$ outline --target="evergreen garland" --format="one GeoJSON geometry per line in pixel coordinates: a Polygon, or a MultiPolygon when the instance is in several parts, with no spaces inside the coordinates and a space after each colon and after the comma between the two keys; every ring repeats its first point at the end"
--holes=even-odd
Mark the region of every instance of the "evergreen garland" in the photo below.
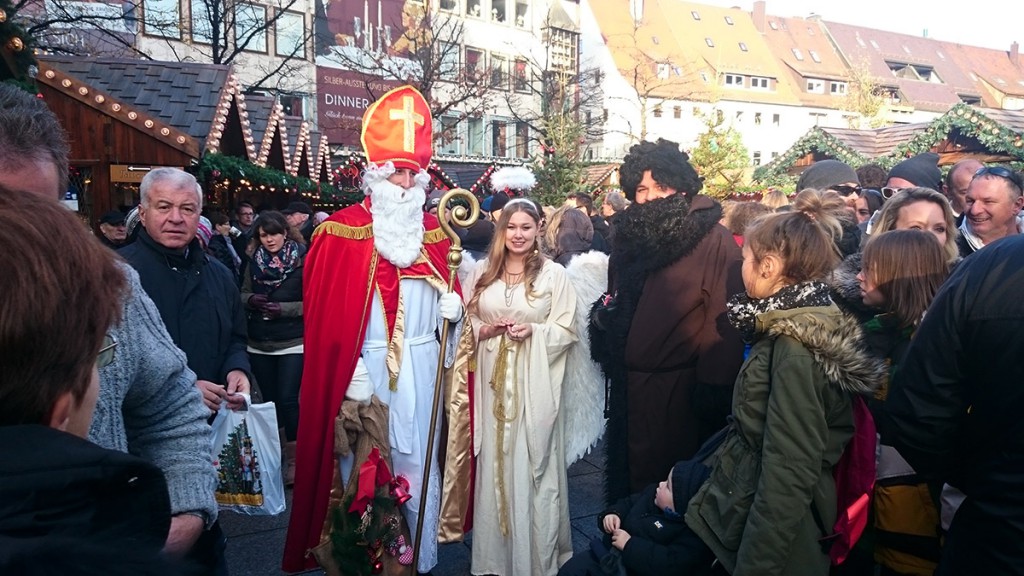
{"type": "Polygon", "coordinates": [[[0,53],[4,62],[4,66],[0,67],[0,80],[11,81],[17,85],[33,93],[37,92],[32,84],[37,68],[37,63],[34,55],[36,44],[33,38],[29,36],[24,28],[18,21],[16,8],[10,0],[0,0],[0,53]]]}
{"type": "Polygon", "coordinates": [[[304,196],[315,199],[323,198],[331,193],[331,186],[326,183],[318,183],[306,177],[299,177],[271,168],[256,165],[243,158],[216,153],[206,153],[198,163],[193,165],[190,170],[201,183],[218,186],[224,186],[224,181],[228,181],[227,186],[237,189],[263,189],[271,192],[300,193],[304,196]]]}
{"type": "Polygon", "coordinates": [[[873,161],[850,148],[844,143],[822,129],[816,126],[800,139],[784,153],[769,163],[759,167],[753,172],[753,180],[763,185],[784,187],[795,186],[796,178],[786,171],[800,159],[807,155],[817,152],[824,156],[841,161],[851,166],[858,166],[873,161]]]}
{"type": "Polygon", "coordinates": [[[990,118],[978,109],[963,103],[957,103],[945,114],[932,121],[925,129],[908,141],[897,146],[888,154],[875,158],[869,158],[855,151],[819,127],[814,127],[788,150],[773,161],[756,169],[753,174],[754,181],[766,185],[786,186],[794,184],[797,179],[786,172],[800,159],[809,154],[817,153],[821,156],[838,160],[855,167],[871,162],[888,169],[905,159],[927,151],[956,134],[975,140],[989,151],[1012,157],[1010,167],[1019,170],[1024,166],[1024,136],[1019,132],[990,118]]]}
{"type": "Polygon", "coordinates": [[[341,506],[332,510],[332,526],[331,530],[332,554],[337,564],[361,576],[372,575],[372,554],[371,545],[375,545],[381,550],[400,535],[400,521],[392,522],[388,519],[397,518],[399,513],[395,500],[389,492],[389,486],[377,487],[374,499],[367,508],[368,521],[364,521],[360,514],[348,511],[355,496],[346,497],[341,506]]]}

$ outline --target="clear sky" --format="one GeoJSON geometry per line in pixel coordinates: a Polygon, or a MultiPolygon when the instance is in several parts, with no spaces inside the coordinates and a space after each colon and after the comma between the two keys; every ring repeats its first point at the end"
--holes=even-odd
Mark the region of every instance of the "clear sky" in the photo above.
{"type": "MultiPolygon", "coordinates": [[[[824,20],[914,35],[922,35],[925,28],[929,37],[939,40],[1008,51],[1013,40],[1024,44],[1024,5],[1017,4],[1017,0],[971,0],[963,2],[947,2],[910,0],[766,0],[766,14],[784,17],[806,17],[813,13],[820,15],[824,20]]],[[[754,0],[688,0],[696,3],[727,7],[738,7],[747,11],[751,10],[754,0]]]]}

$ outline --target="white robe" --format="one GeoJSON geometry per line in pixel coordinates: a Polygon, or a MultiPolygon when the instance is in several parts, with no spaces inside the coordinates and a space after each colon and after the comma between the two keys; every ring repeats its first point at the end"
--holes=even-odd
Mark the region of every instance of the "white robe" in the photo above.
{"type": "MultiPolygon", "coordinates": [[[[389,378],[386,366],[387,346],[387,326],[379,292],[374,294],[362,354],[376,396],[389,407],[389,431],[393,476],[404,475],[409,482],[411,499],[401,508],[414,541],[422,488],[423,466],[428,436],[439,351],[435,330],[438,326],[438,291],[423,279],[401,279],[400,284],[401,304],[404,308],[404,337],[401,363],[395,393],[389,389],[389,378]]],[[[435,433],[428,489],[428,496],[417,568],[419,572],[429,572],[437,563],[437,535],[439,518],[441,483],[437,461],[441,420],[439,416],[435,433]]],[[[342,478],[347,479],[352,467],[351,457],[341,459],[342,478]]]]}
{"type": "MultiPolygon", "coordinates": [[[[472,573],[505,576],[531,575],[535,576],[554,575],[572,553],[561,405],[562,386],[568,349],[576,340],[574,329],[576,297],[563,268],[547,260],[535,283],[535,296],[528,302],[522,284],[513,290],[511,306],[505,306],[505,285],[500,279],[482,292],[478,311],[470,316],[477,337],[481,326],[506,315],[519,323],[532,323],[533,333],[526,341],[515,343],[509,353],[504,401],[508,423],[499,423],[494,414],[495,393],[490,385],[502,337],[481,341],[477,347],[474,449],[477,459],[472,544],[472,573]],[[501,509],[507,510],[508,535],[501,534],[501,509]],[[504,428],[503,446],[497,446],[499,425],[504,428]],[[498,479],[499,457],[503,460],[503,478],[498,479]],[[498,486],[505,486],[503,498],[498,486]]],[[[482,265],[465,286],[473,287],[482,265]]]]}

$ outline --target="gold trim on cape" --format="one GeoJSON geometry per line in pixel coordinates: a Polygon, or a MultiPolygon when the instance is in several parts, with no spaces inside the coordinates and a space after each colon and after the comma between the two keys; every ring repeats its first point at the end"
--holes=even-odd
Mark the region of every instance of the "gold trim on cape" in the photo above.
{"type": "Polygon", "coordinates": [[[315,230],[312,237],[315,238],[321,234],[328,234],[346,239],[359,240],[367,240],[373,238],[373,229],[372,224],[368,224],[356,227],[332,221],[326,221],[319,225],[315,230]]]}
{"type": "Polygon", "coordinates": [[[456,358],[452,367],[445,371],[443,384],[445,388],[445,406],[448,424],[447,447],[445,453],[442,494],[438,534],[439,543],[461,542],[465,535],[464,526],[467,519],[472,491],[472,449],[473,435],[470,422],[469,373],[475,354],[475,339],[471,321],[467,316],[457,348],[456,358]]]}
{"type": "Polygon", "coordinates": [[[433,244],[449,239],[441,227],[433,230],[425,230],[423,237],[423,244],[433,244]]]}
{"type": "MultiPolygon", "coordinates": [[[[314,238],[322,234],[328,234],[346,239],[361,240],[373,239],[373,227],[372,223],[361,226],[353,226],[331,221],[326,221],[319,225],[315,230],[312,237],[314,238]]],[[[442,229],[439,228],[431,230],[425,230],[422,239],[422,244],[434,244],[449,239],[442,229]]]]}

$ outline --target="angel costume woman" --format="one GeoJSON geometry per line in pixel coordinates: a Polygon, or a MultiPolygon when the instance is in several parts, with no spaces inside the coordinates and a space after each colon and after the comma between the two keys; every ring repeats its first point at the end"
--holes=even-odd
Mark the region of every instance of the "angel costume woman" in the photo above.
{"type": "Polygon", "coordinates": [[[477,345],[476,352],[474,451],[477,455],[472,552],[472,574],[553,575],[572,554],[567,490],[562,389],[569,349],[576,343],[576,296],[565,270],[539,253],[537,241],[540,217],[533,202],[517,198],[505,205],[487,259],[478,264],[465,286],[472,286],[467,307],[477,345]]]}

